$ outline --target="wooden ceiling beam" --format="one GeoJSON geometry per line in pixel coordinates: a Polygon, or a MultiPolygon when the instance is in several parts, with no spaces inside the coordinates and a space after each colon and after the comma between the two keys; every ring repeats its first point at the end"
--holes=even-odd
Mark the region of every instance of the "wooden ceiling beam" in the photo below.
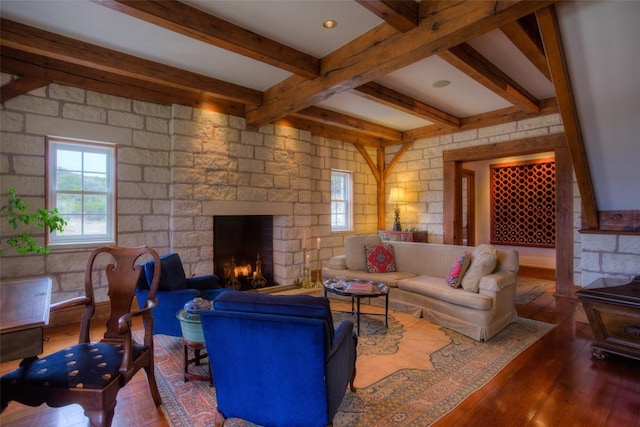
{"type": "Polygon", "coordinates": [[[441,110],[389,88],[374,82],[370,82],[354,89],[353,93],[390,107],[445,126],[454,129],[460,127],[460,119],[441,110]]]}
{"type": "Polygon", "coordinates": [[[5,84],[0,87],[0,103],[4,103],[9,100],[21,95],[25,94],[31,91],[47,85],[52,82],[50,80],[32,76],[22,76],[17,79],[5,84]]]}
{"type": "Polygon", "coordinates": [[[20,50],[50,58],[64,61],[114,74],[133,78],[197,93],[208,92],[220,98],[235,102],[240,102],[250,105],[259,105],[262,101],[262,92],[212,78],[122,53],[48,32],[1,18],[0,23],[0,46],[20,50]]]}
{"type": "Polygon", "coordinates": [[[476,50],[466,43],[462,43],[447,50],[439,53],[440,57],[498,95],[524,111],[533,112],[539,111],[538,100],[523,87],[483,56],[476,50]]]}
{"type": "Polygon", "coordinates": [[[110,73],[94,69],[9,48],[3,48],[0,65],[0,69],[4,72],[17,75],[24,75],[34,79],[40,79],[64,85],[81,88],[107,94],[167,105],[176,104],[185,105],[242,117],[245,112],[244,104],[217,98],[205,92],[195,93],[142,80],[110,73]]]}
{"type": "Polygon", "coordinates": [[[368,10],[387,22],[387,23],[400,32],[407,32],[417,27],[419,19],[419,8],[418,3],[414,0],[355,0],[368,10]]]}
{"type": "Polygon", "coordinates": [[[175,0],[91,0],[101,5],[195,39],[285,70],[306,78],[316,78],[319,74],[321,60],[312,56],[221,19],[175,0]]]}
{"type": "Polygon", "coordinates": [[[382,144],[382,139],[369,136],[361,132],[357,132],[334,126],[298,117],[288,116],[273,122],[277,125],[286,126],[308,131],[314,135],[339,140],[345,142],[379,148],[382,144]]]}
{"type": "Polygon", "coordinates": [[[405,33],[399,33],[387,24],[382,24],[321,59],[321,76],[307,80],[294,75],[264,92],[262,105],[247,112],[247,122],[251,125],[262,125],[273,121],[335,95],[367,83],[408,65],[454,46],[534,12],[554,2],[550,0],[528,1],[518,0],[507,2],[464,1],[460,2],[420,2],[420,26],[405,33]]]}
{"type": "Polygon", "coordinates": [[[511,41],[528,59],[550,82],[551,77],[541,37],[539,31],[535,15],[529,15],[518,20],[503,25],[500,29],[511,41]]]}
{"type": "Polygon", "coordinates": [[[582,202],[582,213],[583,219],[588,229],[598,229],[599,223],[598,208],[592,182],[585,148],[568,70],[555,7],[552,5],[537,12],[536,14],[555,90],[560,113],[562,119],[575,174],[582,202]]]}
{"type": "Polygon", "coordinates": [[[318,107],[311,106],[292,114],[292,116],[302,118],[360,132],[375,137],[383,138],[389,140],[400,142],[402,141],[402,132],[394,129],[354,117],[318,107]]]}
{"type": "MultiPolygon", "coordinates": [[[[470,116],[461,119],[461,125],[458,131],[465,131],[512,122],[539,116],[553,114],[558,112],[558,107],[555,98],[549,98],[540,102],[540,111],[535,113],[524,112],[516,107],[511,107],[470,116]]],[[[451,134],[453,130],[442,126],[432,125],[403,132],[403,137],[404,141],[410,141],[451,134]]]]}

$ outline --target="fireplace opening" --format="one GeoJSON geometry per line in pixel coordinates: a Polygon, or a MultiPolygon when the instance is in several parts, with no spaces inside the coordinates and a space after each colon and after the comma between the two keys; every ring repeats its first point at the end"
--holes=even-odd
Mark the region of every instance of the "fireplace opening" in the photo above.
{"type": "Polygon", "coordinates": [[[214,271],[219,276],[224,287],[245,290],[250,290],[278,285],[274,282],[273,261],[273,217],[269,215],[241,215],[237,216],[214,216],[213,246],[214,250],[214,271]]]}

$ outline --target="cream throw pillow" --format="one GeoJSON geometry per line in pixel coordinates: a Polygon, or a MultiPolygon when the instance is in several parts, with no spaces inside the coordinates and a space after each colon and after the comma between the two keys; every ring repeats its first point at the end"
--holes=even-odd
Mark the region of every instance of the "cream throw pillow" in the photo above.
{"type": "Polygon", "coordinates": [[[476,247],[473,252],[471,258],[471,263],[468,269],[462,279],[462,288],[467,291],[472,292],[478,292],[480,279],[484,276],[493,272],[497,262],[497,249],[491,245],[481,244],[476,247]]]}
{"type": "Polygon", "coordinates": [[[367,271],[365,250],[365,245],[372,245],[377,246],[382,244],[381,238],[377,235],[360,235],[358,236],[351,236],[345,239],[345,253],[346,265],[349,270],[367,271]]]}

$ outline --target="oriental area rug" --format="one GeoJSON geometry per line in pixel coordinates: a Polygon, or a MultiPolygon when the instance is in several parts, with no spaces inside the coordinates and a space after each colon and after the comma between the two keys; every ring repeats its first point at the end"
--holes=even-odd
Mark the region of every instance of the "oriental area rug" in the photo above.
{"type": "MultiPolygon", "coordinates": [[[[335,427],[406,425],[428,426],[452,410],[468,396],[482,387],[519,354],[555,326],[528,319],[520,319],[506,328],[487,342],[478,342],[428,321],[389,310],[389,328],[384,327],[384,316],[362,315],[358,351],[357,374],[355,383],[357,393],[347,390],[341,406],[333,421],[335,427]]],[[[156,376],[163,402],[163,409],[170,424],[175,427],[199,427],[212,426],[216,406],[215,389],[206,382],[196,381],[183,382],[182,343],[180,338],[157,335],[156,340],[156,376]]],[[[350,305],[332,301],[335,323],[353,316],[349,313],[343,313],[338,311],[350,309],[350,305]]],[[[233,418],[226,421],[226,427],[255,427],[251,422],[233,418]]],[[[363,305],[363,312],[382,313],[381,308],[363,305]]],[[[190,370],[201,369],[204,375],[206,367],[201,366],[190,370]]]]}

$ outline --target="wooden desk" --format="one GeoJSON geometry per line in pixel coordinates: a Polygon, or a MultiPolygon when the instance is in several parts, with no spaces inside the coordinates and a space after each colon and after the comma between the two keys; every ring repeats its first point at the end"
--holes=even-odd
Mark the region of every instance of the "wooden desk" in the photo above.
{"type": "Polygon", "coordinates": [[[601,359],[607,358],[607,353],[613,353],[640,360],[640,275],[631,281],[622,279],[604,278],[595,281],[586,287],[576,292],[577,297],[581,300],[595,337],[595,342],[592,346],[592,354],[594,358],[601,359]]]}
{"type": "Polygon", "coordinates": [[[43,352],[43,327],[48,324],[52,281],[50,277],[35,277],[37,278],[22,279],[0,282],[0,362],[21,359],[33,359],[43,352]]]}

